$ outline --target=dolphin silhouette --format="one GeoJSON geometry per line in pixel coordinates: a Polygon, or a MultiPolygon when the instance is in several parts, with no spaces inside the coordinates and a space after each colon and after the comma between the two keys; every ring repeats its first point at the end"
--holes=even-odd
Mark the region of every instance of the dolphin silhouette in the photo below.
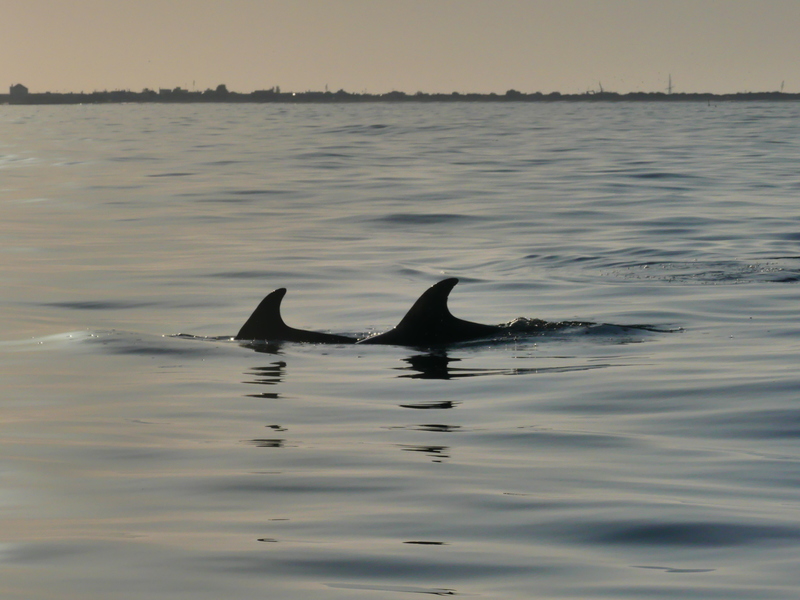
{"type": "Polygon", "coordinates": [[[281,302],[286,293],[285,287],[277,289],[266,296],[242,327],[234,339],[243,341],[258,340],[338,344],[374,344],[416,347],[435,347],[498,336],[520,335],[580,326],[590,326],[594,323],[573,321],[549,322],[537,319],[516,319],[506,324],[496,325],[481,324],[457,318],[450,313],[447,304],[449,294],[458,282],[458,278],[447,278],[433,285],[421,295],[396,327],[386,332],[361,339],[342,335],[295,329],[285,324],[280,313],[281,302]]]}
{"type": "Polygon", "coordinates": [[[333,334],[296,329],[286,325],[281,316],[280,310],[281,302],[287,291],[286,288],[278,288],[264,298],[239,331],[234,339],[239,340],[259,340],[282,341],[315,343],[350,344],[357,342],[356,338],[333,334]]]}
{"type": "Polygon", "coordinates": [[[438,346],[490,337],[505,332],[508,328],[498,325],[487,325],[459,319],[450,313],[447,305],[448,295],[458,282],[458,278],[447,278],[433,285],[421,295],[396,327],[384,333],[372,336],[358,341],[359,344],[381,344],[420,347],[438,346]]]}

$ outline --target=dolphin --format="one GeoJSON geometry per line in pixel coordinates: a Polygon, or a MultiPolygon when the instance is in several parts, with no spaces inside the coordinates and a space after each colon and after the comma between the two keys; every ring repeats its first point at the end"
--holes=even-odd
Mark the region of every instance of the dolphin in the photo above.
{"type": "Polygon", "coordinates": [[[421,295],[396,327],[386,332],[361,339],[342,335],[295,329],[285,324],[280,313],[281,302],[286,293],[286,288],[276,289],[265,297],[233,339],[245,341],[258,340],[337,344],[370,344],[393,345],[423,348],[439,347],[457,343],[494,337],[520,335],[550,331],[571,327],[590,326],[595,323],[574,321],[548,322],[542,320],[519,318],[502,325],[488,325],[459,319],[451,314],[447,305],[448,296],[459,280],[455,278],[447,278],[433,285],[421,295]]]}
{"type": "Polygon", "coordinates": [[[452,315],[447,306],[448,295],[459,280],[455,278],[447,278],[433,285],[421,295],[396,327],[384,333],[378,334],[358,341],[359,344],[377,344],[422,347],[438,346],[490,337],[507,332],[509,327],[498,325],[488,325],[462,320],[452,315]]]}
{"type": "Polygon", "coordinates": [[[318,343],[343,344],[352,344],[356,342],[356,338],[340,335],[296,329],[285,324],[281,316],[280,307],[283,298],[287,292],[286,288],[279,288],[267,295],[258,306],[241,328],[234,339],[239,340],[261,340],[318,343]]]}

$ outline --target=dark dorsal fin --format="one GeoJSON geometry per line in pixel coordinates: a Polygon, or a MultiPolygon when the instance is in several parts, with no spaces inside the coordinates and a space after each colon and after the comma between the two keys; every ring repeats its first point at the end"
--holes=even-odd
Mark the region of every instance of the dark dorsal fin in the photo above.
{"type": "Polygon", "coordinates": [[[287,292],[286,288],[278,288],[264,298],[239,331],[235,339],[251,340],[284,339],[281,335],[288,328],[282,319],[280,312],[280,306],[283,298],[287,292]]]}
{"type": "Polygon", "coordinates": [[[318,332],[301,330],[292,328],[285,324],[281,316],[280,310],[281,302],[287,291],[285,288],[279,288],[272,292],[264,298],[242,327],[234,339],[239,340],[261,340],[318,343],[355,343],[355,338],[318,332]]]}
{"type": "Polygon", "coordinates": [[[366,344],[383,344],[425,347],[466,341],[494,335],[503,329],[497,326],[481,324],[463,320],[453,316],[448,309],[447,302],[449,294],[458,282],[458,278],[448,278],[433,285],[421,295],[396,327],[388,332],[367,338],[358,342],[366,344]]]}

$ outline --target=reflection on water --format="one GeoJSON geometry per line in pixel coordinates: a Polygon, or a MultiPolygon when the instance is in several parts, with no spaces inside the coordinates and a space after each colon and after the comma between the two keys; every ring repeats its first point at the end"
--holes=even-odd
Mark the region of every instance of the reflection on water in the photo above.
{"type": "Polygon", "coordinates": [[[450,450],[449,446],[433,445],[419,445],[399,444],[399,446],[403,451],[410,452],[415,452],[422,453],[429,457],[433,458],[432,462],[441,462],[446,459],[450,458],[449,452],[450,450]]]}
{"type": "MultiPolygon", "coordinates": [[[[246,397],[260,398],[269,399],[280,399],[280,394],[276,392],[261,392],[263,393],[251,394],[247,394],[246,397]]],[[[243,382],[246,383],[256,383],[254,382],[243,382]]]]}
{"type": "Polygon", "coordinates": [[[419,594],[439,596],[454,596],[458,594],[455,589],[443,588],[427,588],[415,586],[384,585],[351,584],[331,583],[325,585],[330,588],[353,590],[359,590],[380,591],[419,594]]]}
{"type": "Polygon", "coordinates": [[[451,358],[444,352],[414,355],[402,360],[408,364],[408,367],[398,367],[397,370],[409,370],[415,373],[402,375],[398,377],[421,379],[442,379],[444,380],[459,376],[470,376],[466,374],[458,375],[453,375],[453,369],[449,368],[450,363],[459,361],[462,359],[451,358]]]}
{"type": "Polygon", "coordinates": [[[245,381],[242,383],[258,385],[276,385],[282,382],[285,373],[286,363],[282,361],[276,361],[267,366],[259,367],[252,367],[245,375],[257,376],[255,380],[245,381]]]}
{"type": "Polygon", "coordinates": [[[451,409],[456,407],[461,402],[455,401],[447,400],[445,401],[432,401],[409,404],[400,404],[399,406],[403,408],[416,409],[451,409]]]}
{"type": "Polygon", "coordinates": [[[663,571],[667,573],[701,573],[712,572],[717,569],[694,569],[680,568],[657,566],[633,565],[632,568],[645,569],[650,569],[663,571]]]}
{"type": "Polygon", "coordinates": [[[461,426],[457,426],[440,424],[420,424],[418,425],[397,426],[387,427],[390,429],[400,429],[420,431],[440,433],[451,433],[461,431],[461,426]]]}
{"type": "MultiPolygon", "coordinates": [[[[451,367],[450,363],[462,361],[462,359],[449,357],[446,351],[438,351],[425,354],[414,355],[401,359],[410,366],[404,367],[396,367],[396,370],[414,371],[410,374],[397,375],[399,378],[448,380],[452,379],[504,375],[528,375],[540,373],[547,373],[581,371],[606,368],[614,365],[609,363],[586,365],[569,365],[553,367],[525,368],[469,368],[451,367]]],[[[405,405],[409,408],[452,408],[452,406],[434,406],[429,405],[405,405]]]]}
{"type": "Polygon", "coordinates": [[[259,439],[248,440],[248,442],[258,447],[265,448],[280,448],[284,447],[286,439],[267,439],[261,438],[259,439]]]}
{"type": "Polygon", "coordinates": [[[448,545],[444,542],[432,541],[414,540],[416,541],[408,541],[402,542],[406,544],[427,545],[432,545],[437,546],[448,545]]]}
{"type": "Polygon", "coordinates": [[[283,343],[281,342],[253,341],[249,341],[246,343],[239,344],[245,347],[250,348],[256,352],[275,355],[281,355],[283,343]]]}
{"type": "Polygon", "coordinates": [[[408,428],[413,429],[420,431],[424,431],[442,433],[449,433],[456,432],[461,430],[461,426],[455,426],[440,424],[423,424],[419,425],[415,425],[408,428]]]}

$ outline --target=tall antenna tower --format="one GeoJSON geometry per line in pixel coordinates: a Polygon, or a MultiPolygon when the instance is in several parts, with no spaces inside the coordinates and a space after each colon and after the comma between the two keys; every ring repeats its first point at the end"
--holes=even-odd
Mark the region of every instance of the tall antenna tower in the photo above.
{"type": "Polygon", "coordinates": [[[668,94],[672,94],[672,90],[673,88],[671,78],[671,74],[669,74],[667,92],[668,94]]]}

